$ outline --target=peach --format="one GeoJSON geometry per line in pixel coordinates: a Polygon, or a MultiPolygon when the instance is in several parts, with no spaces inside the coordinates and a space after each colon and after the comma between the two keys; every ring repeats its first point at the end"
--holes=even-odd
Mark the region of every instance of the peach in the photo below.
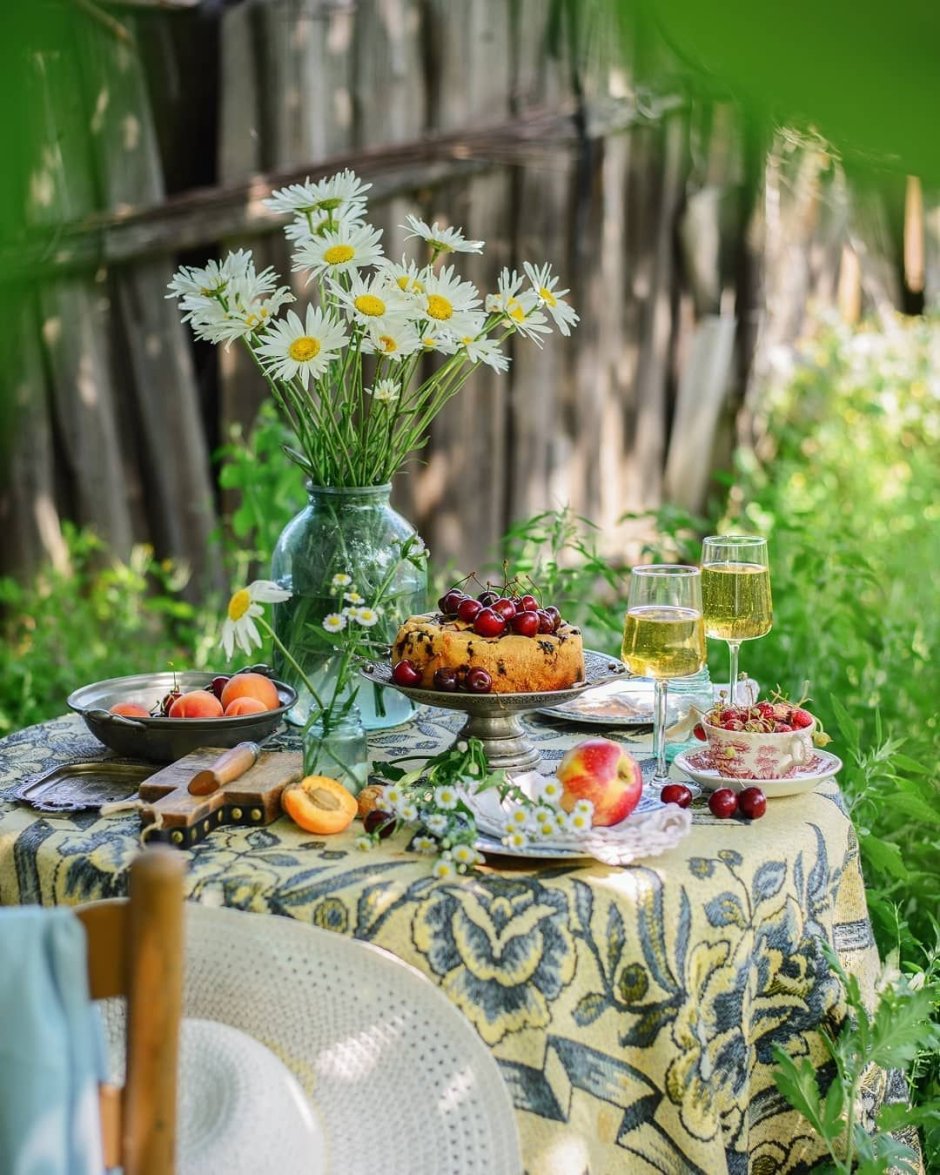
{"type": "Polygon", "coordinates": [[[258,698],[245,695],[234,699],[225,707],[224,716],[228,717],[267,712],[269,708],[258,698]]]}
{"type": "Polygon", "coordinates": [[[618,743],[602,737],[585,739],[565,753],[555,773],[563,788],[563,794],[560,802],[563,809],[570,812],[577,801],[583,799],[591,801],[594,806],[592,821],[593,826],[611,826],[623,820],[636,808],[642,793],[642,773],[639,763],[618,743]]]}
{"type": "Polygon", "coordinates": [[[109,713],[131,717],[142,717],[147,718],[151,717],[150,711],[140,703],[134,702],[120,702],[110,707],[109,713]]]}
{"type": "Polygon", "coordinates": [[[261,701],[267,710],[276,709],[280,704],[276,687],[269,678],[259,673],[243,672],[232,676],[222,690],[221,701],[223,709],[228,707],[229,703],[240,697],[251,697],[261,701]]]}
{"type": "Polygon", "coordinates": [[[286,787],[282,794],[282,808],[293,821],[304,830],[320,834],[332,834],[340,832],[349,826],[357,814],[358,808],[357,799],[338,781],[329,777],[312,775],[286,787]]]}
{"type": "Polygon", "coordinates": [[[173,702],[168,713],[169,718],[214,718],[221,717],[223,713],[223,707],[219,700],[211,692],[204,690],[195,690],[184,693],[173,702]]]}

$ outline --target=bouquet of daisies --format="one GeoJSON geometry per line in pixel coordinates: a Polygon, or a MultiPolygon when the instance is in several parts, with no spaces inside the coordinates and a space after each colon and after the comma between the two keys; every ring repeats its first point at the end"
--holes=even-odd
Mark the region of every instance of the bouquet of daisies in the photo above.
{"type": "Polygon", "coordinates": [[[197,337],[216,343],[242,342],[252,354],[296,440],[286,451],[316,486],[372,486],[388,482],[410,454],[426,444],[431,421],[481,363],[501,373],[510,365],[504,347],[509,336],[520,335],[537,343],[555,327],[566,336],[579,319],[548,265],[523,264],[523,275],[504,268],[493,291],[484,295],[445,261],[453,253],[481,253],[485,242],[466,239],[462,231],[407,216],[408,237],[424,242],[426,257],[394,261],[383,256],[380,232],[366,222],[368,186],[347,170],[321,181],[292,185],[273,193],[266,205],[293,218],[284,231],[292,243],[293,271],[303,274],[316,297],[299,312],[289,306],[296,298],[270,268],[257,273],[250,250],[239,250],[202,268],[181,267],[169,286],[197,337]]]}

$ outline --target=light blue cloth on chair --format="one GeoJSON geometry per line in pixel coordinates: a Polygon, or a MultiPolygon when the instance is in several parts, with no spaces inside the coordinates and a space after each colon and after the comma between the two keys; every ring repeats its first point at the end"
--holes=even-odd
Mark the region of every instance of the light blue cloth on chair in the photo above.
{"type": "Polygon", "coordinates": [[[84,928],[70,909],[28,907],[0,909],[0,1172],[9,1175],[100,1175],[103,1168],[97,1086],[104,1075],[104,1052],[98,1011],[89,998],[84,928]]]}

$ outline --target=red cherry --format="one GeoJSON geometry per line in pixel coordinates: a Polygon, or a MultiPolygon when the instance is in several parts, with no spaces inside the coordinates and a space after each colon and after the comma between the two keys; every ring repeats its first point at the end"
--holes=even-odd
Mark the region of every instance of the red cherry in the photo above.
{"type": "Polygon", "coordinates": [[[736,708],[724,708],[719,715],[719,725],[723,725],[725,722],[732,721],[736,721],[740,718],[736,708]]]}
{"type": "Polygon", "coordinates": [[[470,668],[467,672],[465,680],[465,686],[468,691],[473,693],[482,694],[490,692],[492,685],[492,678],[488,671],[479,666],[475,666],[470,668]]]}
{"type": "Polygon", "coordinates": [[[411,661],[404,659],[395,664],[392,670],[392,678],[396,685],[408,687],[413,687],[421,683],[421,674],[411,661]]]}
{"type": "Polygon", "coordinates": [[[756,708],[760,714],[762,718],[774,719],[774,707],[772,703],[765,701],[757,704],[756,708]]]}
{"type": "Polygon", "coordinates": [[[753,786],[742,790],[738,797],[738,805],[742,814],[749,820],[757,819],[763,816],[766,810],[766,796],[759,787],[753,786]]]}
{"type": "Polygon", "coordinates": [[[707,741],[707,735],[701,723],[696,723],[693,729],[693,736],[701,741],[707,741]]]}
{"type": "Polygon", "coordinates": [[[726,787],[718,789],[711,793],[708,802],[709,807],[713,815],[722,819],[730,818],[736,813],[738,806],[738,798],[734,791],[726,787]]]}
{"type": "Polygon", "coordinates": [[[476,617],[483,609],[483,605],[477,600],[468,597],[462,600],[458,606],[457,613],[459,619],[468,623],[472,623],[476,617]]]}
{"type": "Polygon", "coordinates": [[[774,724],[773,732],[778,733],[788,733],[794,731],[794,726],[788,723],[779,721],[774,724]]]}
{"type": "Polygon", "coordinates": [[[384,839],[391,835],[395,828],[396,818],[393,814],[374,809],[364,817],[363,824],[367,834],[377,833],[380,838],[384,839]]]}
{"type": "Polygon", "coordinates": [[[439,610],[446,615],[451,615],[456,614],[461,601],[466,598],[465,593],[455,588],[448,590],[439,600],[438,603],[439,610]]]}
{"type": "Polygon", "coordinates": [[[485,590],[477,596],[478,601],[485,607],[490,607],[499,597],[497,593],[491,590],[485,590]]]}
{"type": "Polygon", "coordinates": [[[515,616],[517,611],[515,603],[510,599],[506,597],[499,597],[491,606],[492,610],[500,615],[504,620],[508,622],[515,616]]]}
{"type": "Polygon", "coordinates": [[[792,711],[790,718],[791,725],[796,729],[803,729],[812,726],[815,720],[812,714],[803,708],[797,708],[792,711]]]}
{"type": "Polygon", "coordinates": [[[473,626],[475,632],[479,635],[486,637],[500,637],[506,630],[506,620],[492,608],[483,608],[475,619],[473,626]]]}
{"type": "Polygon", "coordinates": [[[522,596],[519,602],[519,609],[522,611],[527,611],[536,612],[538,609],[538,603],[535,598],[530,593],[522,596]]]}
{"type": "Polygon", "coordinates": [[[522,611],[512,618],[510,625],[514,633],[527,637],[533,637],[538,634],[540,625],[539,618],[535,611],[522,611]]]}
{"type": "Polygon", "coordinates": [[[553,617],[545,610],[539,609],[536,614],[539,619],[539,634],[552,634],[555,630],[553,617]]]}
{"type": "Polygon", "coordinates": [[[433,686],[435,690],[446,692],[456,692],[459,682],[457,670],[449,667],[441,667],[434,672],[433,679],[433,686]]]}
{"type": "Polygon", "coordinates": [[[679,783],[665,785],[661,790],[660,797],[661,801],[665,804],[675,804],[682,808],[688,808],[692,801],[692,794],[690,790],[686,785],[679,783]]]}
{"type": "Polygon", "coordinates": [[[723,720],[720,724],[721,728],[733,731],[740,731],[744,730],[744,724],[740,719],[732,718],[733,719],[723,720]]]}
{"type": "Polygon", "coordinates": [[[230,679],[228,676],[220,675],[213,678],[210,687],[211,691],[217,698],[221,699],[222,692],[230,679]]]}

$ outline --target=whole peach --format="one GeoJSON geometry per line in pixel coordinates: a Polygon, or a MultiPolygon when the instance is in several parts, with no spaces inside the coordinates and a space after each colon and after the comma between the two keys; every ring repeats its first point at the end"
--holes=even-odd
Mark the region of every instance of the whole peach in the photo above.
{"type": "Polygon", "coordinates": [[[267,710],[276,709],[280,703],[276,687],[270,679],[262,674],[251,672],[235,673],[225,685],[221,694],[221,702],[224,710],[235,699],[241,697],[252,697],[262,702],[267,710]]]}
{"type": "Polygon", "coordinates": [[[267,712],[269,708],[259,699],[245,695],[231,700],[224,710],[224,716],[228,717],[267,712]]]}
{"type": "Polygon", "coordinates": [[[636,808],[642,793],[642,773],[639,763],[619,744],[609,739],[594,737],[582,741],[564,755],[555,774],[563,786],[562,808],[570,812],[578,800],[590,800],[594,806],[592,821],[593,826],[611,826],[623,820],[636,808]]]}
{"type": "Polygon", "coordinates": [[[134,702],[120,702],[110,707],[109,713],[130,717],[151,717],[150,712],[142,704],[134,702]]]}
{"type": "Polygon", "coordinates": [[[214,718],[221,717],[223,713],[222,703],[213,694],[206,690],[194,690],[183,694],[172,703],[167,717],[174,718],[214,718]]]}

